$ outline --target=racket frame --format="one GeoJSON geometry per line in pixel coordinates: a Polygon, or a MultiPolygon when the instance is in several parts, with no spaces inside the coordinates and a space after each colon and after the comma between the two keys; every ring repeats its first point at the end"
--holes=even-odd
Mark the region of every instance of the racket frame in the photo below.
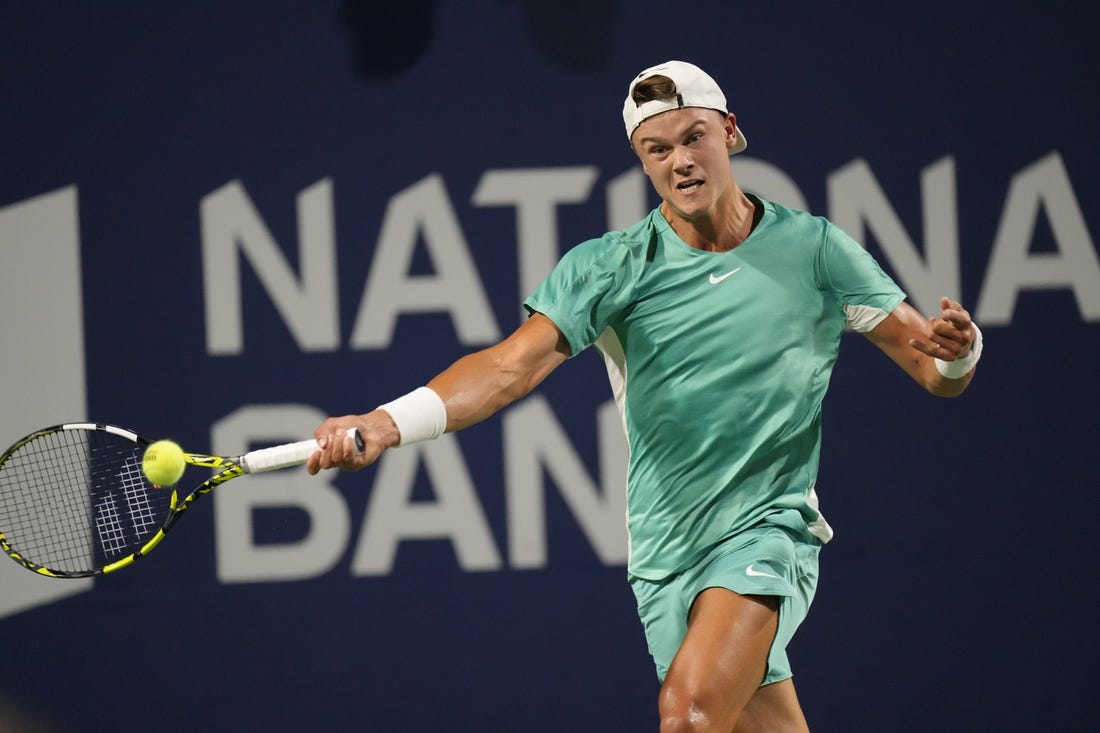
{"type": "MultiPolygon", "coordinates": [[[[40,575],[53,578],[81,578],[112,573],[129,566],[147,555],[157,547],[183,514],[200,498],[230,480],[249,473],[260,473],[304,464],[310,455],[319,448],[315,440],[311,439],[257,450],[233,457],[184,452],[184,460],[187,465],[219,471],[197,486],[181,500],[176,487],[163,487],[171,490],[168,514],[159,528],[141,547],[126,556],[94,569],[75,571],[63,571],[45,566],[25,557],[11,545],[0,527],[0,547],[6,555],[23,567],[40,575]]],[[[56,425],[33,432],[17,441],[0,456],[0,472],[4,463],[23,446],[46,435],[68,430],[103,431],[129,439],[142,449],[151,444],[150,440],[133,431],[108,423],[75,422],[56,425]]],[[[350,428],[347,435],[354,438],[357,450],[362,451],[363,445],[361,437],[355,428],[350,428]]]]}

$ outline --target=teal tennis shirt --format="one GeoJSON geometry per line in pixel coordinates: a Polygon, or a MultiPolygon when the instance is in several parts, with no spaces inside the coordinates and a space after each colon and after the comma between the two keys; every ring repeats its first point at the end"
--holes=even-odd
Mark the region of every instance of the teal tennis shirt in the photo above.
{"type": "Polygon", "coordinates": [[[678,237],[657,208],[636,225],[584,242],[569,251],[523,305],[550,318],[565,336],[574,356],[594,344],[605,359],[615,399],[623,416],[630,456],[627,492],[630,575],[657,581],[687,566],[716,543],[773,515],[798,518],[804,530],[826,543],[833,533],[818,510],[814,487],[819,466],[822,403],[845,327],[868,332],[905,299],[905,294],[860,245],[827,220],[751,197],[764,213],[748,239],[729,252],[715,253],[692,248],[678,237]]]}

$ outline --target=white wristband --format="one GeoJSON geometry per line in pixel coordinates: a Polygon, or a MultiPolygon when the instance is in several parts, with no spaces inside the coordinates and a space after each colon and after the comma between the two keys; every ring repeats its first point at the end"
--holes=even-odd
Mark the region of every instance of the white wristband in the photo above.
{"type": "Polygon", "coordinates": [[[977,325],[972,322],[971,326],[975,336],[970,353],[965,357],[949,362],[936,358],[935,365],[939,372],[945,377],[951,379],[958,379],[963,377],[971,371],[980,359],[983,343],[982,334],[977,325]]]}
{"type": "Polygon", "coordinates": [[[377,408],[385,411],[391,416],[399,431],[398,447],[437,438],[445,432],[447,424],[447,416],[445,404],[438,394],[428,387],[421,387],[409,393],[377,408]]]}

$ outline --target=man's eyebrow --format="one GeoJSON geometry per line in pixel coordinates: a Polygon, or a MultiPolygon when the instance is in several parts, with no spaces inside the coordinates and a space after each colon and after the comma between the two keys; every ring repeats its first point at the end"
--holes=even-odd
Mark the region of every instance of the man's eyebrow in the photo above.
{"type": "MultiPolygon", "coordinates": [[[[697,127],[701,124],[705,124],[705,118],[700,117],[685,127],[681,132],[673,137],[682,137],[693,131],[697,127]]],[[[640,145],[652,142],[662,143],[666,141],[664,138],[653,136],[646,136],[637,140],[636,144],[640,145]]]]}

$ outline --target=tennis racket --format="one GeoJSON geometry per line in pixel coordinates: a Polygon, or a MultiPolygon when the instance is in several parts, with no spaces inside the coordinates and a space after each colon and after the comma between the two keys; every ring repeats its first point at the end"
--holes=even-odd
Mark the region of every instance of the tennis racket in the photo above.
{"type": "MultiPolygon", "coordinates": [[[[245,474],[260,473],[304,464],[319,445],[313,439],[251,451],[235,458],[185,452],[185,464],[219,471],[182,498],[174,487],[156,487],[142,474],[142,455],[151,441],[129,430],[108,424],[74,423],[48,427],[25,436],[0,456],[0,549],[27,570],[49,577],[76,578],[114,572],[132,564],[153,550],[181,516],[200,497],[232,479],[245,474]]],[[[363,439],[353,427],[347,432],[361,452],[363,439]]]]}

